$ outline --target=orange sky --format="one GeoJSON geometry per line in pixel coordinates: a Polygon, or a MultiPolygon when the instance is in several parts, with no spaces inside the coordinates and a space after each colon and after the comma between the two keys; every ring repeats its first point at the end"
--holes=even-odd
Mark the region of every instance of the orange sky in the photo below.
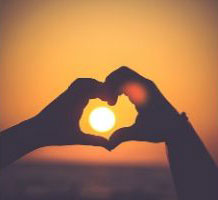
{"type": "MultiPolygon", "coordinates": [[[[51,101],[68,87],[71,82],[79,77],[91,77],[103,81],[108,73],[122,65],[129,66],[147,78],[154,80],[163,93],[178,110],[186,112],[194,126],[214,157],[218,162],[218,149],[216,144],[218,131],[217,115],[218,101],[217,93],[218,85],[217,75],[218,71],[218,23],[218,3],[214,1],[174,1],[169,0],[161,1],[137,0],[101,1],[95,0],[91,1],[49,0],[1,0],[1,29],[0,90],[1,100],[0,109],[1,115],[0,128],[4,129],[35,115],[51,101]]],[[[39,160],[50,160],[109,163],[154,164],[166,164],[166,158],[164,144],[151,144],[144,142],[129,142],[121,145],[111,153],[101,148],[82,146],[42,148],[28,155],[23,159],[39,160]]],[[[126,113],[120,114],[118,126],[123,126],[122,122],[131,124],[134,120],[134,110],[126,118],[126,113]]],[[[123,96],[115,109],[122,110],[121,106],[135,110],[127,99],[123,96]]],[[[89,128],[84,119],[82,126],[89,128]]],[[[98,105],[99,101],[95,101],[92,105],[98,105]]]]}

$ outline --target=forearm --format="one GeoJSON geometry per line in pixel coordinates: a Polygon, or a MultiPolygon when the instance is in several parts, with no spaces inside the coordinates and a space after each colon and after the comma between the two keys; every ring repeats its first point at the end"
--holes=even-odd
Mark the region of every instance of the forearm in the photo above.
{"type": "Polygon", "coordinates": [[[217,168],[214,162],[201,141],[192,127],[190,123],[183,120],[181,121],[174,133],[169,136],[166,143],[169,159],[171,169],[179,199],[182,200],[191,200],[196,199],[200,200],[203,199],[214,200],[218,199],[218,192],[217,188],[218,184],[218,175],[217,168]]]}
{"type": "Polygon", "coordinates": [[[1,132],[0,135],[0,168],[2,168],[13,162],[28,153],[44,145],[41,144],[39,137],[38,139],[39,134],[37,132],[37,128],[35,123],[33,119],[30,119],[1,132]]]}

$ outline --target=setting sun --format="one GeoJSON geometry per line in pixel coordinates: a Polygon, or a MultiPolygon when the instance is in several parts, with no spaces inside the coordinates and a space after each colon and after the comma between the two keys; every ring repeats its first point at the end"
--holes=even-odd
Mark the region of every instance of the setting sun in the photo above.
{"type": "Polygon", "coordinates": [[[112,110],[106,107],[99,107],[95,109],[90,113],[89,120],[89,122],[92,128],[97,131],[100,132],[104,132],[108,131],[114,127],[115,123],[115,116],[112,110]]]}

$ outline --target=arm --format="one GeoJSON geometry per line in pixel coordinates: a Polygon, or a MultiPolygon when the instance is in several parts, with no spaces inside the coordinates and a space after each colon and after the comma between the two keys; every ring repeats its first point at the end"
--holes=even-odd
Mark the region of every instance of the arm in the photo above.
{"type": "Polygon", "coordinates": [[[113,134],[110,139],[112,149],[125,141],[135,140],[136,141],[161,142],[165,142],[167,147],[170,165],[179,200],[218,200],[218,183],[217,168],[209,154],[189,122],[182,116],[176,110],[166,99],[161,93],[153,82],[143,77],[126,67],[122,67],[113,72],[107,77],[106,82],[114,95],[111,101],[113,105],[116,102],[117,96],[123,93],[127,95],[132,103],[134,103],[137,110],[138,114],[135,124],[133,126],[120,129],[113,134]],[[130,88],[125,88],[131,84],[129,83],[138,83],[134,86],[138,87],[135,91],[130,88]],[[138,101],[139,98],[134,97],[135,93],[139,97],[147,96],[142,103],[138,101]],[[144,92],[147,95],[143,95],[144,92]]]}
{"type": "Polygon", "coordinates": [[[37,129],[35,126],[34,120],[30,119],[1,132],[0,137],[0,168],[2,168],[8,165],[21,157],[26,154],[34,150],[43,146],[43,141],[39,141],[39,140],[37,136],[37,129]]]}
{"type": "Polygon", "coordinates": [[[166,143],[171,171],[173,176],[178,196],[180,200],[191,200],[195,199],[202,200],[208,199],[209,200],[214,200],[218,199],[218,173],[217,168],[211,157],[203,144],[195,131],[192,127],[190,123],[184,119],[182,119],[170,136],[166,139],[166,143]]]}
{"type": "Polygon", "coordinates": [[[18,159],[24,155],[38,148],[46,146],[59,145],[84,144],[89,145],[107,147],[108,143],[107,140],[101,137],[85,134],[80,130],[79,123],[83,110],[88,103],[89,99],[100,97],[102,93],[102,86],[103,84],[93,79],[77,79],[66,91],[59,96],[45,108],[35,117],[10,128],[0,133],[0,168],[4,167],[18,159]]]}

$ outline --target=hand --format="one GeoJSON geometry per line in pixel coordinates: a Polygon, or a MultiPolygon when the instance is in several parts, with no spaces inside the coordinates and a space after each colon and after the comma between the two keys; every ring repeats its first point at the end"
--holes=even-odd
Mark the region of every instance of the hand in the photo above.
{"type": "Polygon", "coordinates": [[[117,70],[111,73],[106,79],[105,84],[109,91],[111,95],[110,104],[113,105],[116,103],[118,96],[124,93],[129,97],[130,101],[134,103],[138,113],[134,126],[122,128],[116,131],[110,138],[111,150],[117,146],[121,143],[125,141],[133,140],[140,141],[161,142],[166,140],[167,136],[173,129],[179,120],[180,115],[178,113],[173,107],[165,98],[161,93],[153,82],[141,76],[135,72],[126,67],[122,67],[117,70]],[[135,84],[137,88],[139,95],[136,90],[135,94],[142,98],[144,97],[143,102],[137,101],[137,98],[134,98],[134,91],[128,90],[127,86],[131,84],[135,84]],[[140,92],[144,94],[140,94],[140,92]]]}
{"type": "Polygon", "coordinates": [[[37,115],[33,120],[35,124],[35,127],[40,127],[37,136],[38,140],[42,141],[43,146],[54,145],[59,145],[82,144],[88,145],[101,146],[107,148],[108,146],[108,141],[101,137],[82,133],[79,126],[79,121],[81,116],[84,109],[88,103],[89,99],[96,98],[98,97],[102,99],[101,95],[103,91],[103,84],[93,79],[87,79],[78,79],[74,82],[71,85],[67,90],[58,97],[37,115]]]}

